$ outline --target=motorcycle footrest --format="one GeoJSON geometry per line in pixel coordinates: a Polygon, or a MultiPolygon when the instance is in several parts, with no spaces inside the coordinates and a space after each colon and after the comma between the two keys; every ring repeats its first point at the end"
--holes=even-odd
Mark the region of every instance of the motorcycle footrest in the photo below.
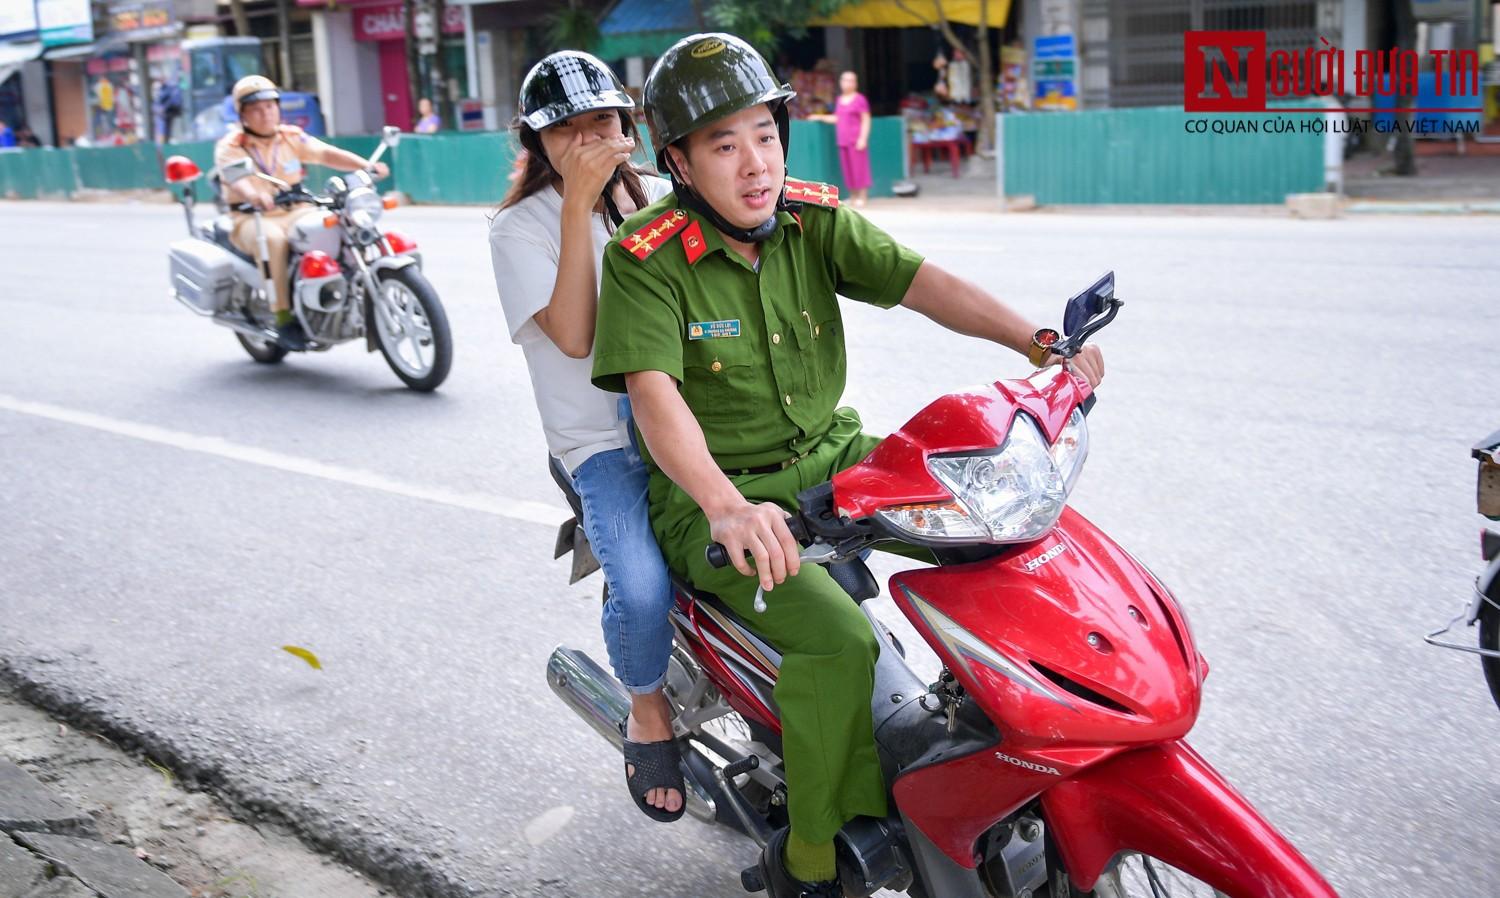
{"type": "Polygon", "coordinates": [[[741,871],[740,876],[741,886],[748,892],[760,892],[766,889],[764,879],[758,866],[751,866],[741,871]]]}

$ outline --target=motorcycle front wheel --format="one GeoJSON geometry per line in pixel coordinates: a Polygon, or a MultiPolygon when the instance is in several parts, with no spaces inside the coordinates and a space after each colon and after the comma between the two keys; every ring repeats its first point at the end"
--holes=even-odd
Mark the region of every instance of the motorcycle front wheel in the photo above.
{"type": "Polygon", "coordinates": [[[1093,891],[1085,893],[1072,887],[1065,873],[1059,871],[1054,877],[1052,888],[1053,898],[1230,898],[1226,894],[1155,858],[1137,853],[1123,854],[1114,866],[1098,880],[1093,891]]]}
{"type": "MultiPolygon", "coordinates": [[[[1481,604],[1478,618],[1479,648],[1491,651],[1500,651],[1500,606],[1494,598],[1487,596],[1481,604]]],[[[1500,707],[1500,657],[1480,656],[1485,677],[1494,701],[1500,707]]]]}
{"type": "Polygon", "coordinates": [[[276,364],[283,360],[289,351],[274,343],[253,338],[236,331],[235,336],[240,344],[255,362],[262,364],[276,364]]]}
{"type": "Polygon", "coordinates": [[[444,309],[435,290],[415,265],[379,272],[380,292],[373,300],[373,325],[381,352],[394,373],[411,389],[424,392],[436,389],[447,377],[451,367],[453,350],[450,330],[444,309]]]}

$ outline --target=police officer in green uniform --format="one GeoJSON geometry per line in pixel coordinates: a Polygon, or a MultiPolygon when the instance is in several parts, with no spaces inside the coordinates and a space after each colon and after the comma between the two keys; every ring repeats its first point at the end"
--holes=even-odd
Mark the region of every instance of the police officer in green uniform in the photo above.
{"type": "MultiPolygon", "coordinates": [[[[799,565],[799,548],[784,522],[797,493],[860,461],[879,440],[863,433],[856,411],[838,406],[846,379],[845,335],[837,295],[885,308],[902,304],[960,333],[980,337],[1028,354],[1036,327],[981,289],[938,268],[838,202],[835,189],[785,178],[789,90],[751,46],[727,33],[685,37],[662,56],[647,78],[644,100],[660,168],[673,177],[675,192],[627,220],[605,252],[595,348],[594,384],[629,395],[652,469],[650,497],[653,526],[669,565],[700,588],[716,593],[784,655],[774,695],[781,714],[791,827],[770,840],[761,862],[772,898],[838,895],[833,838],[848,819],[887,814],[887,792],[875,749],[870,704],[878,646],[866,619],[823,567],[799,565]],[[705,562],[705,546],[720,541],[736,564],[714,570],[705,562]],[[766,589],[766,612],[752,611],[757,585],[766,589]]],[[[1091,346],[1074,364],[1093,383],[1103,375],[1102,356],[1091,346]]]]}

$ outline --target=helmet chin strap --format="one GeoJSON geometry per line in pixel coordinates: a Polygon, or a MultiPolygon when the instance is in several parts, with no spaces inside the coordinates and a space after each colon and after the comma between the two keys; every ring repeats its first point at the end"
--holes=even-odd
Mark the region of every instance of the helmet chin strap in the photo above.
{"type": "Polygon", "coordinates": [[[243,131],[254,137],[261,139],[270,139],[276,136],[275,132],[269,133],[263,133],[253,130],[242,118],[240,124],[243,131]]]}
{"type": "Polygon", "coordinates": [[[732,239],[744,243],[760,243],[770,238],[777,230],[776,212],[796,209],[801,204],[790,204],[786,201],[784,185],[774,211],[766,220],[752,228],[741,228],[730,223],[693,189],[685,184],[678,171],[674,160],[668,155],[667,161],[674,190],[681,204],[707,219],[716,229],[732,239]]]}

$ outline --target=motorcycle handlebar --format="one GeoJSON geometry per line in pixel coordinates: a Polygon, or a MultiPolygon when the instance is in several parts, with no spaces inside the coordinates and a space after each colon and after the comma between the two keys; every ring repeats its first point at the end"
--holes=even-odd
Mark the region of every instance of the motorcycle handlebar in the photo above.
{"type": "MultiPolygon", "coordinates": [[[[706,547],[705,558],[710,566],[717,569],[721,569],[730,566],[731,560],[726,549],[721,543],[713,542],[706,547]]],[[[799,543],[804,545],[809,542],[809,534],[800,517],[794,515],[786,517],[786,523],[792,535],[799,543]]]]}

